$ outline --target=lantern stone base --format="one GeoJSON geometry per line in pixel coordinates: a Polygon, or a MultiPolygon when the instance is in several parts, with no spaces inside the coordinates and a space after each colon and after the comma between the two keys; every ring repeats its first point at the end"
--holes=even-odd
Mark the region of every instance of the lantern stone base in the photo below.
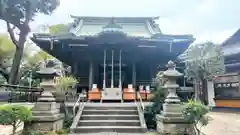
{"type": "Polygon", "coordinates": [[[46,118],[48,117],[42,118],[44,117],[40,118],[40,117],[36,119],[37,118],[33,118],[35,119],[30,122],[32,123],[28,123],[25,128],[28,131],[43,131],[41,132],[50,131],[55,131],[63,128],[63,115],[61,116],[59,116],[55,118],[46,118]]]}
{"type": "Polygon", "coordinates": [[[157,131],[162,135],[170,135],[174,134],[179,135],[193,135],[193,129],[194,129],[192,124],[188,122],[185,121],[183,117],[168,117],[161,115],[156,115],[157,125],[157,131]]]}
{"type": "Polygon", "coordinates": [[[59,111],[60,105],[55,102],[55,98],[53,97],[52,93],[48,92],[49,91],[44,91],[40,98],[38,99],[38,103],[37,101],[32,109],[33,118],[32,116],[32,118],[31,125],[30,123],[28,129],[38,131],[54,131],[63,128],[63,123],[64,115],[60,113],[60,109],[59,111]]]}

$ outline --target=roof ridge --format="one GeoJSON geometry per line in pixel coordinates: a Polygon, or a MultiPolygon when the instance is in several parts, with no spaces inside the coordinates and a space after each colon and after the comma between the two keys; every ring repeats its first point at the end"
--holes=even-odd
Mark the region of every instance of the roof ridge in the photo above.
{"type": "Polygon", "coordinates": [[[153,19],[154,20],[159,19],[159,16],[154,16],[156,17],[152,16],[148,16],[150,17],[144,16],[140,17],[142,16],[137,17],[135,16],[130,17],[132,16],[80,16],[70,15],[71,18],[75,18],[78,19],[76,18],[81,19],[112,19],[110,18],[119,19],[153,19]]]}

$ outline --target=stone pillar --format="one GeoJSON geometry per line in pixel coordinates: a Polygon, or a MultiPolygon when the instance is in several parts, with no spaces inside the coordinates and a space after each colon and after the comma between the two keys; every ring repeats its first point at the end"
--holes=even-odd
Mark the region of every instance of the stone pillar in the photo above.
{"type": "Polygon", "coordinates": [[[31,124],[30,124],[26,126],[27,130],[42,131],[52,131],[57,130],[63,128],[63,121],[64,115],[62,114],[60,114],[60,105],[55,102],[55,99],[51,92],[54,91],[56,91],[56,89],[55,85],[53,81],[53,77],[49,77],[54,75],[52,71],[51,73],[49,69],[48,71],[50,72],[45,72],[46,73],[40,72],[39,71],[40,76],[42,73],[43,75],[48,78],[43,79],[40,85],[44,90],[43,94],[41,96],[35,104],[33,108],[32,109],[32,119],[31,124]]]}
{"type": "Polygon", "coordinates": [[[169,60],[167,67],[169,68],[163,73],[163,77],[168,79],[164,86],[168,91],[168,94],[163,105],[163,110],[160,115],[156,115],[157,123],[157,131],[161,134],[165,135],[170,134],[176,134],[181,135],[188,134],[190,135],[192,125],[186,122],[182,114],[182,105],[180,100],[177,94],[176,93],[176,88],[180,87],[178,86],[180,85],[176,84],[176,81],[178,77],[182,76],[182,74],[178,72],[175,68],[175,66],[174,62],[170,61],[169,60]]]}
{"type": "Polygon", "coordinates": [[[210,104],[207,104],[211,107],[215,107],[215,100],[214,102],[215,95],[214,88],[214,84],[212,80],[210,81],[211,80],[207,81],[207,89],[208,95],[207,93],[208,97],[208,103],[210,104]]]}
{"type": "Polygon", "coordinates": [[[134,62],[132,65],[132,80],[133,88],[137,87],[136,86],[136,64],[134,62]]]}

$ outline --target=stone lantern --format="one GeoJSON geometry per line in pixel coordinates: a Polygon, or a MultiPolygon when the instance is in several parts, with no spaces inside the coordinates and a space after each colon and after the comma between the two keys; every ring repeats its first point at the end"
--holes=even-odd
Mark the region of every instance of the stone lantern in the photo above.
{"type": "Polygon", "coordinates": [[[54,81],[54,77],[59,76],[55,69],[53,68],[55,67],[42,66],[38,72],[37,70],[38,77],[42,79],[41,80],[40,86],[45,89],[44,90],[44,91],[55,92],[56,90],[55,84],[54,81]]]}
{"type": "Polygon", "coordinates": [[[60,129],[63,127],[63,121],[64,115],[62,114],[60,114],[60,105],[55,102],[56,100],[52,94],[52,91],[55,91],[55,85],[53,80],[54,78],[57,74],[53,67],[41,67],[40,71],[37,72],[42,81],[40,84],[40,86],[44,89],[43,93],[37,101],[34,106],[32,110],[32,116],[33,114],[32,123],[28,125],[27,129],[29,130],[42,131],[52,131],[60,129]]]}
{"type": "Polygon", "coordinates": [[[163,73],[163,77],[167,79],[167,80],[164,86],[168,91],[168,94],[163,105],[163,110],[160,115],[156,115],[157,123],[157,131],[162,134],[176,134],[180,135],[189,134],[191,128],[191,124],[187,122],[186,122],[183,116],[182,111],[183,106],[177,94],[176,95],[176,90],[179,86],[180,85],[176,84],[176,80],[183,75],[175,69],[175,65],[174,62],[170,61],[169,61],[167,65],[168,69],[164,72],[163,73]]]}

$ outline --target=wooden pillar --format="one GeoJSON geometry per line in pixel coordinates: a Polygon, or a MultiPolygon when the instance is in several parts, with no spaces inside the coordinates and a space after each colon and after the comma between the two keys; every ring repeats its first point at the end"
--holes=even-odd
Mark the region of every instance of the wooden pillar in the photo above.
{"type": "Polygon", "coordinates": [[[98,86],[99,87],[101,85],[103,84],[99,84],[99,79],[100,75],[99,68],[99,63],[95,63],[94,66],[94,84],[95,82],[98,86]]]}
{"type": "Polygon", "coordinates": [[[134,62],[132,65],[132,82],[134,89],[136,86],[136,64],[134,62]]]}
{"type": "Polygon", "coordinates": [[[77,78],[78,72],[78,61],[74,61],[74,63],[72,68],[72,72],[77,78]]]}
{"type": "Polygon", "coordinates": [[[104,48],[104,65],[103,69],[104,67],[103,80],[103,90],[105,90],[106,86],[106,50],[104,48]]]}
{"type": "Polygon", "coordinates": [[[111,88],[115,87],[114,86],[114,50],[112,50],[112,57],[111,70],[111,88]]]}
{"type": "Polygon", "coordinates": [[[122,67],[122,50],[120,50],[119,57],[119,88],[122,88],[122,73],[121,75],[122,69],[121,70],[122,67]]]}
{"type": "Polygon", "coordinates": [[[92,88],[93,80],[93,63],[92,60],[89,64],[89,90],[93,89],[92,88]]]}

